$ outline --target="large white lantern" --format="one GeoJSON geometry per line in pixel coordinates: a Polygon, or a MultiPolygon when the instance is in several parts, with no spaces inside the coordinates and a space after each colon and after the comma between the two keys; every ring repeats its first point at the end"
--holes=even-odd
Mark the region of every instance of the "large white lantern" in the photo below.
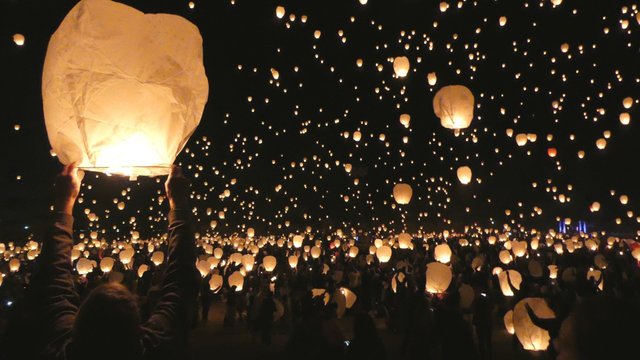
{"type": "Polygon", "coordinates": [[[448,129],[466,129],[471,123],[473,118],[474,108],[474,97],[470,90],[466,87],[461,85],[452,85],[441,88],[436,94],[433,101],[434,114],[440,119],[442,126],[448,129]]]}
{"type": "Polygon", "coordinates": [[[392,248],[386,245],[381,245],[376,251],[376,256],[380,262],[380,263],[384,263],[388,262],[391,258],[392,254],[392,248]]]}
{"type": "Polygon", "coordinates": [[[472,179],[472,171],[470,167],[466,166],[462,166],[457,169],[457,176],[461,184],[466,185],[470,183],[472,179]]]}
{"type": "Polygon", "coordinates": [[[395,200],[398,204],[403,205],[409,204],[413,193],[411,186],[407,184],[403,183],[399,183],[394,186],[393,191],[393,195],[395,200]]]}
{"type": "Polygon", "coordinates": [[[277,264],[277,259],[273,256],[272,256],[268,255],[270,256],[265,256],[263,259],[263,265],[266,271],[268,272],[272,272],[275,268],[277,264]]]}
{"type": "Polygon", "coordinates": [[[539,318],[546,319],[555,318],[554,312],[549,307],[543,298],[525,298],[516,304],[513,314],[513,319],[515,334],[525,350],[542,351],[548,348],[550,341],[550,337],[547,331],[534,325],[524,305],[529,304],[535,314],[539,318]]]}
{"type": "Polygon", "coordinates": [[[452,279],[452,272],[450,268],[446,265],[439,262],[432,262],[427,265],[426,276],[426,290],[427,292],[436,294],[443,293],[446,291],[450,284],[452,279]]]}
{"type": "Polygon", "coordinates": [[[122,174],[132,177],[140,175],[152,176],[168,174],[171,165],[199,123],[208,95],[208,82],[202,62],[202,39],[196,26],[179,16],[166,14],[146,14],[123,4],[107,0],[82,0],[70,11],[50,40],[44,64],[42,83],[43,104],[47,131],[52,148],[63,164],[78,162],[80,168],[107,173],[122,174]]]}
{"type": "Polygon", "coordinates": [[[434,250],[434,257],[436,261],[443,263],[449,263],[452,255],[452,253],[451,249],[447,243],[443,243],[436,246],[434,250]]]}
{"type": "Polygon", "coordinates": [[[228,278],[228,282],[230,287],[236,286],[236,292],[239,292],[243,290],[244,278],[244,277],[240,271],[235,271],[235,272],[231,274],[228,278]]]}
{"type": "Polygon", "coordinates": [[[408,58],[403,56],[400,56],[395,58],[393,64],[394,71],[397,77],[401,78],[406,77],[410,69],[410,62],[408,58]]]}
{"type": "Polygon", "coordinates": [[[509,297],[514,296],[516,290],[520,290],[520,285],[522,281],[522,276],[518,271],[514,270],[507,270],[499,273],[498,275],[500,287],[503,295],[509,297]]]}

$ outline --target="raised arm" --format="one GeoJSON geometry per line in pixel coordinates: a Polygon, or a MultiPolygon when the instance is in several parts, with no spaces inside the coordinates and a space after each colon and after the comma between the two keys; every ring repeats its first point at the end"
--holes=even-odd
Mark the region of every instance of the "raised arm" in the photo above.
{"type": "Polygon", "coordinates": [[[157,348],[170,340],[174,340],[181,335],[185,335],[189,328],[192,308],[195,302],[199,285],[199,277],[195,265],[196,256],[194,235],[190,219],[190,212],[188,208],[189,181],[183,176],[180,167],[174,166],[165,185],[170,207],[169,217],[169,245],[167,261],[160,298],[148,321],[143,326],[143,340],[147,349],[157,348]]]}
{"type": "Polygon", "coordinates": [[[66,165],[55,181],[54,217],[53,222],[46,232],[38,262],[38,268],[33,280],[31,290],[36,300],[37,311],[43,321],[42,326],[45,345],[49,345],[57,339],[61,338],[71,330],[78,308],[79,298],[74,286],[72,273],[71,252],[73,245],[72,235],[73,219],[72,212],[80,187],[84,172],[78,170],[76,165],[66,165]]]}

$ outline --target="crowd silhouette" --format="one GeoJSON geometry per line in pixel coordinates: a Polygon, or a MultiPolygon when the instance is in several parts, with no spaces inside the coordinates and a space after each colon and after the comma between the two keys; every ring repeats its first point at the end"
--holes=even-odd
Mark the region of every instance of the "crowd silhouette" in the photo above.
{"type": "MultiPolygon", "coordinates": [[[[241,262],[220,262],[207,273],[196,270],[197,259],[207,259],[207,249],[196,241],[189,214],[189,182],[178,167],[173,167],[165,185],[169,202],[168,237],[159,247],[167,254],[166,260],[157,266],[142,250],[135,253],[133,263],[148,266],[141,274],[119,261],[107,272],[97,269],[83,276],[74,271],[78,258],[72,261],[73,235],[73,209],[83,176],[74,165],[66,166],[56,180],[53,218],[37,259],[5,277],[0,292],[16,301],[10,311],[2,310],[0,359],[188,359],[190,329],[209,322],[212,303],[224,303],[223,328],[242,328],[265,347],[273,346],[274,333],[285,334],[288,339],[279,352],[281,359],[495,359],[495,332],[504,328],[502,317],[524,298],[543,297],[556,317],[539,317],[529,303],[524,306],[531,322],[548,333],[552,343],[546,350],[548,359],[624,359],[634,352],[640,324],[640,267],[623,241],[601,241],[596,249],[581,247],[569,253],[559,252],[554,246],[543,246],[507,264],[500,261],[499,248],[487,242],[487,233],[471,227],[463,236],[477,240],[471,247],[454,235],[434,235],[430,242],[450,244],[453,254],[451,261],[454,277],[446,292],[434,295],[425,291],[425,266],[434,260],[433,246],[421,246],[422,238],[412,238],[413,249],[396,249],[390,262],[380,263],[371,254],[352,257],[345,247],[326,245],[318,257],[303,255],[305,261],[291,267],[287,261],[292,252],[289,247],[268,243],[255,253],[256,265],[267,255],[275,256],[279,265],[270,272],[261,265],[246,273],[241,287],[229,283],[229,275],[244,269],[241,262]],[[513,296],[505,296],[493,271],[498,267],[520,271],[523,279],[513,296]],[[597,253],[607,260],[599,280],[590,275],[597,253]],[[385,334],[394,334],[403,340],[393,350],[385,343],[385,334]],[[571,270],[566,276],[551,276],[547,264],[571,270]],[[350,307],[342,301],[345,287],[357,297],[350,307]],[[540,276],[531,272],[529,266],[534,259],[546,269],[540,276]],[[225,282],[214,289],[211,277],[221,275],[225,282]],[[465,285],[473,289],[471,298],[460,289],[465,285]],[[352,325],[352,331],[345,331],[345,322],[352,325]]],[[[93,249],[88,257],[99,261],[115,249],[93,249]]],[[[237,241],[219,244],[226,255],[238,250],[237,241]]],[[[512,348],[523,352],[515,335],[512,348]]],[[[532,236],[512,231],[512,238],[532,236]]]]}

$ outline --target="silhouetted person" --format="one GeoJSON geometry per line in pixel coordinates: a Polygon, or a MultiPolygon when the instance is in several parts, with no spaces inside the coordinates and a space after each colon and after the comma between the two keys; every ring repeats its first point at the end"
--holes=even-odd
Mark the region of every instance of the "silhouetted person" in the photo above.
{"type": "Polygon", "coordinates": [[[209,282],[212,276],[213,275],[209,274],[201,281],[200,292],[200,299],[202,311],[201,315],[201,319],[204,323],[208,321],[208,316],[210,308],[211,301],[213,296],[212,292],[210,288],[209,282]]]}
{"type": "Polygon", "coordinates": [[[473,324],[475,328],[478,340],[479,356],[481,360],[488,360],[492,359],[492,318],[493,318],[492,314],[493,306],[486,293],[479,293],[481,294],[474,299],[474,309],[473,324]]]}
{"type": "Polygon", "coordinates": [[[460,359],[471,360],[476,358],[475,347],[469,324],[463,318],[459,310],[459,296],[457,291],[453,291],[447,295],[444,303],[439,307],[437,315],[438,320],[436,332],[440,334],[440,338],[444,360],[453,360],[460,359]]]}
{"type": "Polygon", "coordinates": [[[160,297],[148,320],[142,324],[134,295],[122,285],[115,283],[104,284],[94,289],[79,307],[79,297],[74,287],[71,260],[73,216],[72,211],[79,192],[82,177],[75,165],[67,165],[56,179],[54,210],[54,222],[45,235],[39,260],[39,269],[32,284],[40,323],[44,331],[44,345],[40,358],[47,359],[142,359],[183,358],[189,319],[198,288],[195,264],[195,240],[189,221],[188,195],[190,182],[182,175],[180,168],[174,166],[165,185],[170,206],[169,219],[169,246],[166,270],[160,297]]]}
{"type": "Polygon", "coordinates": [[[640,305],[637,299],[631,300],[619,300],[600,296],[588,300],[578,305],[562,323],[558,337],[554,344],[557,354],[556,360],[590,360],[613,359],[630,359],[637,358],[638,326],[640,322],[640,305]]]}
{"type": "Polygon", "coordinates": [[[276,306],[273,298],[273,294],[269,291],[265,297],[262,301],[260,305],[259,314],[259,323],[261,334],[262,343],[266,345],[270,345],[273,326],[273,320],[274,314],[276,310],[276,306]]]}
{"type": "Polygon", "coordinates": [[[379,337],[373,321],[367,313],[363,312],[359,312],[355,317],[354,322],[354,337],[347,348],[347,354],[346,359],[351,360],[367,359],[370,360],[386,360],[386,349],[384,344],[379,337]]]}

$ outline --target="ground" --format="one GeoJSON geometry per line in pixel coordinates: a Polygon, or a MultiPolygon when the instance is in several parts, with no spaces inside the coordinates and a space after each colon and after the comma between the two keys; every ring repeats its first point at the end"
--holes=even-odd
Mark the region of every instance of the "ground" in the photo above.
{"type": "MultiPolygon", "coordinates": [[[[224,304],[217,302],[212,304],[207,323],[200,322],[191,333],[191,344],[192,358],[198,360],[218,358],[231,358],[235,360],[254,359],[258,358],[262,360],[275,359],[282,359],[281,354],[289,335],[275,330],[272,345],[268,347],[261,344],[259,338],[253,339],[246,327],[244,322],[237,322],[233,328],[223,328],[224,304]]],[[[493,360],[510,360],[519,359],[525,360],[534,359],[539,360],[548,359],[545,352],[531,352],[513,348],[512,336],[507,333],[499,319],[497,319],[493,337],[494,345],[493,360]]],[[[393,354],[400,354],[401,335],[395,334],[388,330],[384,321],[376,321],[379,332],[386,345],[389,359],[400,359],[393,354]]],[[[340,321],[340,325],[347,338],[352,338],[352,318],[345,318],[340,321]]]]}

